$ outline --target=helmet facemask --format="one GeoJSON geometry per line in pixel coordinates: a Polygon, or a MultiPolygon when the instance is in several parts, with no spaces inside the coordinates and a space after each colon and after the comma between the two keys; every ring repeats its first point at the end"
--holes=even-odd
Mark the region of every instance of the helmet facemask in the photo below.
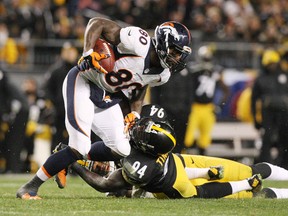
{"type": "Polygon", "coordinates": [[[153,41],[156,51],[160,60],[161,66],[164,68],[169,68],[172,72],[176,72],[180,71],[185,68],[186,65],[185,60],[192,52],[189,46],[190,42],[190,32],[182,24],[175,22],[168,22],[156,27],[155,32],[155,37],[153,41]]]}
{"type": "Polygon", "coordinates": [[[148,143],[150,139],[150,136],[151,128],[154,122],[149,118],[145,118],[137,122],[136,123],[130,131],[130,136],[132,140],[135,145],[135,147],[143,151],[144,152],[149,152],[149,149],[153,149],[153,146],[150,146],[148,143]]]}
{"type": "Polygon", "coordinates": [[[142,118],[134,125],[130,131],[130,135],[132,143],[136,149],[138,149],[144,152],[154,156],[167,153],[173,149],[176,145],[176,141],[174,131],[171,126],[167,123],[161,122],[155,122],[151,120],[153,119],[147,118],[142,118]]]}

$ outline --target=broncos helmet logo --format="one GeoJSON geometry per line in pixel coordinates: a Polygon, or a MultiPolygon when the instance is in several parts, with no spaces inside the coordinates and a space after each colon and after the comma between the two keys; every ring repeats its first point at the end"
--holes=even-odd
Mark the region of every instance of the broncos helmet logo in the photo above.
{"type": "MultiPolygon", "coordinates": [[[[162,24],[156,27],[154,35],[155,35],[154,40],[152,40],[153,44],[160,59],[161,66],[164,68],[169,68],[173,72],[181,71],[185,67],[186,63],[184,61],[187,56],[191,54],[191,50],[190,46],[191,36],[189,31],[186,26],[180,23],[174,21],[170,21],[162,24]],[[177,56],[170,55],[170,49],[177,50],[180,55],[177,56]],[[180,59],[176,57],[180,57],[180,59]]],[[[175,51],[174,54],[175,55],[175,51]]]]}
{"type": "Polygon", "coordinates": [[[166,23],[162,25],[159,28],[160,31],[163,30],[165,37],[165,41],[168,41],[169,34],[174,37],[174,39],[178,41],[180,40],[180,36],[177,31],[174,27],[173,23],[166,23]]]}

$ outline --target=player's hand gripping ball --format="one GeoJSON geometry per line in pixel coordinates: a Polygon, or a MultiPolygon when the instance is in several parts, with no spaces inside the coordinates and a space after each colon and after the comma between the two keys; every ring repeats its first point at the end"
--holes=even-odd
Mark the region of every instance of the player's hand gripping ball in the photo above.
{"type": "Polygon", "coordinates": [[[85,53],[83,53],[83,55],[79,60],[78,62],[78,66],[79,70],[84,71],[90,69],[94,69],[99,72],[102,73],[106,74],[109,72],[113,71],[114,66],[115,62],[115,56],[112,48],[110,44],[104,40],[99,38],[96,42],[94,48],[89,50],[85,53]]]}

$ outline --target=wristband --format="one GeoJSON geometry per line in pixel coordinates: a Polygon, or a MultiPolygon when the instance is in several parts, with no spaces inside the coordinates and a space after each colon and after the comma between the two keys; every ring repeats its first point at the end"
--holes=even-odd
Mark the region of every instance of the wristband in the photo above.
{"type": "Polygon", "coordinates": [[[92,49],[88,50],[87,52],[83,52],[82,56],[85,57],[86,57],[93,53],[95,51],[92,49]]]}
{"type": "Polygon", "coordinates": [[[134,111],[130,112],[133,113],[136,117],[136,118],[140,119],[140,114],[138,112],[134,111]]]}

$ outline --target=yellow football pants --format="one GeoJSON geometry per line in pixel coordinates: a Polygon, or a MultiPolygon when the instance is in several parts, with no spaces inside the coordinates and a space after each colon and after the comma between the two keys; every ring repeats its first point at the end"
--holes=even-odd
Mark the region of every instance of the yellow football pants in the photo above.
{"type": "Polygon", "coordinates": [[[199,135],[197,142],[198,147],[205,149],[211,144],[211,132],[215,123],[216,119],[214,112],[214,104],[211,103],[207,104],[203,104],[195,103],[191,106],[191,110],[188,118],[188,122],[185,136],[184,143],[185,147],[191,147],[193,144],[195,140],[195,136],[198,131],[199,135]]]}
{"type": "MultiPolygon", "coordinates": [[[[188,155],[182,154],[182,158],[183,157],[185,162],[185,166],[191,168],[208,168],[212,166],[218,166],[220,165],[224,167],[224,176],[221,180],[217,180],[217,182],[221,182],[234,181],[242,180],[248,178],[252,176],[252,171],[251,167],[238,162],[226,159],[214,157],[195,155],[188,155]]],[[[252,198],[253,196],[252,192],[248,191],[243,191],[238,193],[227,196],[226,198],[252,198]]],[[[196,179],[192,180],[189,181],[191,181],[193,185],[199,185],[212,181],[209,181],[205,179],[196,179]]]]}

